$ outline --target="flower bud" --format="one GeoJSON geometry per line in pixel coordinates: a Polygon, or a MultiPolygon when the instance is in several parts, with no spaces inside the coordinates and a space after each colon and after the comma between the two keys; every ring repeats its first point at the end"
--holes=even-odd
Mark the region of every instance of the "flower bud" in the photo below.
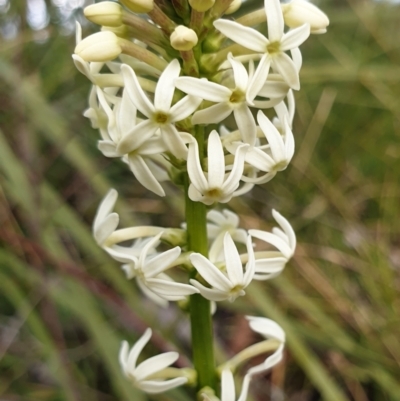
{"type": "Polygon", "coordinates": [[[121,3],[127,7],[127,8],[135,13],[147,13],[153,10],[154,4],[154,0],[120,0],[121,3]]]}
{"type": "Polygon", "coordinates": [[[106,26],[116,27],[122,25],[122,7],[117,3],[109,1],[105,1],[99,3],[88,6],[84,9],[84,14],[87,19],[92,22],[99,25],[106,26]]]}
{"type": "Polygon", "coordinates": [[[306,23],[310,24],[311,33],[325,33],[326,29],[329,24],[329,20],[325,13],[322,12],[318,7],[307,1],[303,0],[292,0],[291,2],[286,4],[282,4],[282,8],[285,24],[291,28],[294,28],[302,25],[306,23]]]}
{"type": "Polygon", "coordinates": [[[192,49],[198,42],[198,38],[194,30],[188,28],[182,25],[175,28],[170,37],[170,42],[172,47],[177,50],[182,51],[187,51],[192,49]]]}
{"type": "Polygon", "coordinates": [[[120,38],[129,39],[130,37],[130,33],[129,29],[127,25],[122,24],[122,25],[114,27],[112,26],[102,26],[101,31],[110,31],[120,38]]]}
{"type": "Polygon", "coordinates": [[[225,14],[229,15],[235,12],[239,9],[242,4],[242,0],[233,0],[226,11],[225,10],[225,14]]]}
{"type": "Polygon", "coordinates": [[[108,31],[104,31],[93,34],[87,37],[77,44],[75,48],[75,54],[79,55],[84,61],[91,62],[104,62],[112,60],[118,56],[119,56],[122,50],[119,42],[119,38],[112,32],[108,31]]]}
{"type": "Polygon", "coordinates": [[[189,0],[189,3],[192,8],[196,11],[200,12],[204,12],[208,10],[214,5],[215,1],[216,0],[189,0]]]}

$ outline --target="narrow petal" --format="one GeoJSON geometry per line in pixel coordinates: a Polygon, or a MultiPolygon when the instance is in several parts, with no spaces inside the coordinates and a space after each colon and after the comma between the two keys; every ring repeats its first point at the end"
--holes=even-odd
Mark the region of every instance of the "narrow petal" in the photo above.
{"type": "Polygon", "coordinates": [[[151,300],[158,305],[164,308],[168,307],[168,301],[155,293],[156,292],[151,291],[143,281],[139,279],[136,279],[137,283],[140,289],[143,293],[145,295],[151,300]]]}
{"type": "Polygon", "coordinates": [[[301,26],[290,30],[282,37],[281,44],[281,51],[285,51],[297,48],[309,37],[310,33],[310,25],[307,23],[301,26]]]}
{"type": "Polygon", "coordinates": [[[154,135],[158,128],[159,127],[150,120],[144,120],[134,127],[130,132],[123,136],[119,143],[118,142],[117,150],[119,154],[123,155],[133,151],[133,150],[137,149],[144,143],[154,135]]]}
{"type": "Polygon", "coordinates": [[[198,111],[193,115],[192,120],[192,124],[196,125],[201,124],[208,124],[217,123],[222,121],[226,118],[232,113],[232,109],[229,103],[219,103],[202,110],[198,111]]]}
{"type": "Polygon", "coordinates": [[[284,22],[282,10],[281,5],[279,0],[264,0],[264,4],[267,17],[268,31],[268,37],[271,42],[280,41],[283,35],[284,31],[284,22]]]}
{"type": "Polygon", "coordinates": [[[232,239],[230,234],[226,231],[224,238],[224,253],[226,265],[227,274],[231,283],[232,287],[243,284],[243,269],[241,260],[237,249],[232,239]]]}
{"type": "Polygon", "coordinates": [[[247,239],[246,248],[247,246],[248,257],[248,261],[246,265],[246,272],[245,272],[243,281],[244,287],[247,287],[251,282],[254,276],[255,270],[255,258],[251,235],[250,237],[250,234],[247,239]]]}
{"type": "Polygon", "coordinates": [[[145,116],[149,118],[153,115],[155,111],[154,107],[151,103],[142,89],[137,78],[135,73],[131,67],[125,64],[121,65],[121,72],[124,79],[125,87],[131,100],[134,104],[145,116]]]}
{"type": "Polygon", "coordinates": [[[259,111],[257,115],[257,119],[260,126],[268,141],[273,158],[275,162],[279,162],[286,159],[285,148],[282,136],[280,133],[272,123],[265,115],[262,111],[259,111]]]}
{"type": "Polygon", "coordinates": [[[273,66],[278,73],[282,75],[283,79],[287,82],[290,87],[296,90],[300,90],[300,85],[298,72],[296,66],[293,61],[288,55],[284,53],[280,53],[275,56],[272,60],[273,66]]]}
{"type": "Polygon", "coordinates": [[[167,113],[170,109],[175,88],[174,81],[180,74],[180,65],[178,60],[174,58],[168,65],[162,73],[158,80],[155,92],[154,99],[154,106],[157,111],[161,111],[167,113]]]}
{"type": "Polygon", "coordinates": [[[228,100],[231,95],[232,91],[224,86],[208,81],[204,79],[199,79],[191,77],[180,77],[175,80],[175,86],[182,91],[191,95],[207,100],[214,102],[224,102],[228,100]]]}
{"type": "Polygon", "coordinates": [[[217,131],[213,130],[210,134],[208,138],[208,184],[210,188],[220,188],[223,184],[225,172],[225,165],[224,154],[222,144],[219,136],[217,131]]]}
{"type": "Polygon", "coordinates": [[[190,95],[188,95],[176,103],[170,110],[171,122],[181,121],[193,113],[198,107],[202,101],[203,98],[190,95]]]}
{"type": "Polygon", "coordinates": [[[243,173],[245,156],[245,155],[249,146],[245,144],[240,146],[237,150],[235,154],[235,158],[232,170],[223,185],[223,191],[226,193],[231,193],[238,187],[240,179],[243,173]]]}
{"type": "Polygon", "coordinates": [[[133,373],[134,373],[136,366],[137,359],[139,355],[152,336],[152,330],[149,328],[147,328],[143,335],[140,338],[134,345],[131,350],[128,357],[127,364],[127,371],[133,373]]]}
{"type": "Polygon", "coordinates": [[[111,213],[100,223],[98,225],[95,231],[94,232],[94,236],[98,244],[101,245],[105,242],[110,235],[114,232],[117,227],[119,223],[119,215],[116,213],[111,213]]]}
{"type": "Polygon", "coordinates": [[[118,112],[118,125],[121,133],[123,134],[130,131],[136,124],[136,116],[137,110],[130,98],[127,90],[123,90],[122,100],[118,112]]]}
{"type": "Polygon", "coordinates": [[[221,379],[221,401],[235,401],[235,385],[233,376],[232,372],[228,369],[224,369],[222,372],[221,379]]]}
{"type": "Polygon", "coordinates": [[[146,188],[159,196],[165,196],[165,192],[160,184],[156,179],[148,166],[142,156],[137,155],[133,155],[128,158],[130,168],[133,173],[138,181],[146,188]]]}
{"type": "Polygon", "coordinates": [[[268,339],[271,338],[275,339],[281,342],[285,342],[285,333],[279,324],[272,320],[264,317],[246,316],[246,318],[249,322],[250,328],[255,332],[260,334],[268,339]]]}
{"type": "Polygon", "coordinates": [[[188,150],[184,142],[180,136],[176,128],[173,124],[164,124],[160,129],[161,133],[161,137],[164,143],[167,148],[173,155],[179,159],[187,160],[188,150]]]}
{"type": "Polygon", "coordinates": [[[136,380],[141,381],[145,379],[149,376],[154,374],[166,368],[175,362],[179,357],[178,352],[170,351],[172,352],[166,352],[152,357],[144,361],[136,367],[134,375],[136,380]]]}
{"type": "Polygon", "coordinates": [[[118,197],[118,192],[114,189],[110,189],[107,193],[105,197],[103,199],[99,207],[95,216],[95,217],[93,226],[95,231],[96,230],[99,224],[104,220],[106,216],[110,214],[114,208],[116,202],[118,197]]]}
{"type": "Polygon", "coordinates": [[[289,240],[289,245],[293,252],[296,246],[296,236],[294,231],[292,227],[286,218],[283,217],[280,213],[275,210],[272,210],[272,214],[274,218],[277,222],[282,228],[287,236],[289,240]]]}
{"type": "Polygon", "coordinates": [[[257,238],[270,244],[276,247],[285,257],[290,258],[292,255],[292,250],[287,243],[277,236],[271,233],[259,230],[251,229],[253,230],[249,230],[249,234],[253,237],[257,238]]]}
{"type": "Polygon", "coordinates": [[[265,85],[270,69],[271,60],[269,54],[264,54],[261,59],[255,71],[250,80],[246,95],[246,99],[250,106],[255,98],[259,93],[263,86],[265,85]]]}
{"type": "Polygon", "coordinates": [[[247,71],[243,64],[239,61],[234,58],[231,53],[228,55],[228,59],[232,67],[236,89],[240,89],[241,91],[246,92],[249,78],[248,75],[247,71]]]}
{"type": "Polygon", "coordinates": [[[187,163],[187,168],[190,180],[193,185],[201,192],[205,191],[208,187],[208,183],[201,168],[197,141],[192,142],[194,143],[189,144],[189,147],[187,163]]]}
{"type": "Polygon", "coordinates": [[[254,29],[247,27],[235,22],[229,20],[221,19],[217,19],[214,23],[215,28],[225,35],[225,36],[248,49],[253,50],[257,52],[264,53],[268,44],[269,44],[269,40],[260,33],[254,29]]]}
{"type": "Polygon", "coordinates": [[[202,255],[198,253],[194,253],[190,255],[190,259],[192,263],[200,275],[211,285],[215,287],[221,291],[229,291],[231,288],[231,284],[227,277],[215,266],[206,258],[202,255]]]}
{"type": "Polygon", "coordinates": [[[105,140],[100,140],[97,145],[98,149],[102,152],[104,156],[112,158],[118,157],[122,156],[117,152],[115,143],[111,141],[105,140]]]}
{"type": "Polygon", "coordinates": [[[161,296],[171,300],[174,299],[182,299],[186,296],[194,294],[199,292],[199,290],[191,285],[155,278],[148,279],[149,288],[157,294],[161,296]]]}
{"type": "Polygon", "coordinates": [[[129,351],[129,345],[127,341],[122,341],[119,353],[119,362],[121,366],[124,373],[125,375],[127,372],[127,367],[129,351]]]}
{"type": "Polygon", "coordinates": [[[164,252],[147,261],[145,266],[144,271],[146,278],[154,277],[168,268],[168,266],[178,258],[181,253],[181,249],[179,246],[164,252]]]}
{"type": "Polygon", "coordinates": [[[220,290],[216,288],[207,288],[197,281],[191,278],[190,283],[198,289],[203,297],[211,301],[218,302],[223,301],[228,299],[230,289],[226,290],[220,290]]]}
{"type": "Polygon", "coordinates": [[[249,108],[246,103],[242,103],[239,107],[234,109],[234,117],[243,140],[247,144],[253,146],[256,141],[256,134],[257,130],[255,121],[253,116],[249,108]]]}
{"type": "Polygon", "coordinates": [[[147,393],[151,394],[155,394],[164,392],[182,385],[186,383],[189,379],[182,377],[178,377],[169,380],[161,381],[150,380],[141,382],[138,386],[141,390],[147,393]]]}

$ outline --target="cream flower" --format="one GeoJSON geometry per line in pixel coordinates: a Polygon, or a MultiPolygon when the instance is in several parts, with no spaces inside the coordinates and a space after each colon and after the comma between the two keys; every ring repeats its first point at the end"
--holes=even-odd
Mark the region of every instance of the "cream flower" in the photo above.
{"type": "Polygon", "coordinates": [[[215,202],[227,203],[235,194],[235,190],[238,188],[244,165],[244,158],[248,145],[243,145],[238,147],[235,153],[235,159],[232,169],[228,175],[225,174],[226,167],[223,147],[218,133],[215,130],[210,133],[208,140],[208,169],[207,174],[203,172],[200,161],[197,141],[192,141],[189,145],[189,150],[187,164],[188,173],[191,183],[189,187],[189,197],[194,201],[201,202],[210,205],[215,202]]]}
{"type": "Polygon", "coordinates": [[[233,112],[238,128],[242,135],[243,141],[251,145],[255,142],[255,122],[250,110],[249,106],[253,106],[253,99],[257,95],[257,91],[263,86],[264,82],[252,83],[253,82],[242,63],[229,54],[227,58],[232,68],[235,87],[231,89],[219,84],[202,79],[190,77],[180,77],[175,80],[176,87],[184,92],[194,96],[217,103],[205,109],[198,111],[192,116],[192,124],[207,124],[220,122],[226,118],[233,112]],[[257,90],[249,96],[249,88],[254,87],[257,83],[257,90]]]}
{"type": "Polygon", "coordinates": [[[186,296],[199,292],[196,288],[190,285],[175,282],[163,272],[180,262],[177,260],[181,253],[181,248],[178,246],[167,251],[157,254],[148,255],[158,244],[163,232],[160,233],[145,243],[140,251],[139,257],[135,255],[131,248],[116,247],[107,248],[106,251],[115,259],[125,264],[122,266],[128,278],[135,278],[139,287],[148,297],[161,306],[166,306],[168,301],[177,301],[185,299],[186,296]]]}
{"type": "Polygon", "coordinates": [[[239,217],[234,213],[225,208],[222,212],[211,210],[207,213],[207,229],[208,237],[213,240],[209,252],[209,260],[213,262],[220,260],[223,247],[225,233],[229,232],[233,240],[239,243],[246,244],[248,236],[246,230],[239,228],[239,217]]]}
{"type": "Polygon", "coordinates": [[[268,25],[268,39],[256,30],[232,21],[221,19],[214,22],[214,26],[227,37],[239,44],[258,53],[262,56],[256,71],[255,71],[251,85],[256,89],[250,88],[248,92],[257,94],[258,82],[265,83],[269,72],[270,66],[281,75],[291,88],[298,90],[300,87],[298,71],[294,62],[285,52],[293,49],[297,49],[308,37],[310,33],[310,25],[307,23],[284,34],[284,23],[282,11],[279,0],[265,0],[265,8],[268,25]]]}
{"type": "Polygon", "coordinates": [[[272,215],[280,227],[274,227],[271,232],[253,229],[249,231],[250,236],[257,238],[277,248],[279,251],[274,251],[256,252],[255,272],[254,279],[259,280],[266,280],[277,276],[284,268],[287,262],[294,254],[296,246],[296,237],[293,229],[287,219],[284,218],[281,214],[274,210],[273,209],[272,215]]]}
{"type": "Polygon", "coordinates": [[[232,302],[239,296],[245,295],[244,289],[249,285],[253,277],[255,264],[253,251],[250,236],[247,241],[248,262],[244,273],[238,250],[229,232],[226,232],[224,238],[224,260],[226,273],[223,272],[206,258],[202,255],[198,253],[194,253],[190,255],[190,260],[198,272],[211,286],[211,288],[206,287],[196,280],[192,279],[190,281],[200,292],[203,297],[212,301],[217,301],[228,300],[232,302]]]}
{"type": "MultiPolygon", "coordinates": [[[[285,170],[293,157],[295,144],[293,134],[290,128],[287,116],[283,117],[283,136],[278,130],[274,124],[268,119],[262,111],[258,111],[257,118],[261,130],[265,136],[268,143],[267,145],[249,147],[245,156],[245,162],[263,172],[267,173],[257,178],[242,176],[243,181],[259,184],[268,182],[280,171],[285,170]]],[[[239,142],[237,143],[227,144],[226,148],[232,153],[236,152],[238,147],[243,145],[239,142]]]]}
{"type": "Polygon", "coordinates": [[[151,103],[141,87],[134,71],[127,65],[123,65],[121,69],[124,79],[126,89],[133,103],[136,107],[147,119],[141,122],[137,125],[126,135],[122,139],[117,146],[120,153],[128,153],[137,147],[136,143],[141,136],[146,135],[147,137],[151,136],[160,130],[161,137],[169,151],[179,159],[186,159],[187,155],[187,149],[184,142],[176,128],[174,123],[184,119],[196,110],[202,99],[192,96],[187,96],[182,99],[172,106],[171,105],[175,88],[174,81],[180,74],[180,66],[178,60],[174,59],[163,72],[158,80],[154,97],[154,104],[151,103]]]}
{"type": "Polygon", "coordinates": [[[168,352],[152,357],[137,365],[137,360],[141,352],[152,336],[152,331],[149,327],[142,336],[129,351],[129,344],[123,340],[119,355],[119,361],[125,376],[131,381],[134,386],[143,391],[152,394],[160,393],[182,385],[186,383],[188,379],[185,377],[177,377],[167,380],[158,379],[157,374],[168,368],[172,364],[179,358],[178,352],[168,352]]]}

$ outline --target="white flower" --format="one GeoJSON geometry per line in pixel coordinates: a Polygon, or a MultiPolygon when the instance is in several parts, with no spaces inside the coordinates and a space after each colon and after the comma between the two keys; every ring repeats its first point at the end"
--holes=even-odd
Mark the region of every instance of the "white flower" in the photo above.
{"type": "Polygon", "coordinates": [[[168,301],[176,301],[185,299],[186,296],[199,292],[196,288],[190,285],[175,282],[163,272],[174,265],[181,253],[181,247],[177,247],[161,253],[148,256],[148,253],[152,251],[158,244],[163,232],[160,233],[145,243],[141,249],[139,256],[135,255],[131,248],[115,247],[106,248],[106,251],[115,259],[125,264],[123,268],[128,278],[136,278],[137,283],[140,288],[148,297],[161,306],[166,306],[168,301]]]}
{"type": "Polygon", "coordinates": [[[296,237],[293,229],[290,224],[281,214],[274,210],[272,212],[275,221],[279,224],[280,228],[276,227],[272,228],[272,233],[253,229],[248,231],[251,237],[257,238],[270,244],[277,248],[279,252],[275,251],[259,252],[255,253],[256,258],[254,278],[258,280],[265,280],[274,277],[280,273],[289,259],[293,256],[296,246],[296,237]]]}
{"type": "MultiPolygon", "coordinates": [[[[214,22],[214,26],[227,37],[239,44],[262,55],[261,59],[252,79],[252,86],[258,87],[259,83],[265,82],[269,72],[270,66],[281,75],[291,88],[298,90],[300,87],[298,71],[294,62],[285,52],[293,49],[297,49],[308,37],[310,33],[310,25],[307,23],[284,34],[284,23],[282,11],[279,0],[265,0],[265,8],[268,25],[268,39],[256,30],[232,21],[220,19],[214,22]]],[[[248,90],[252,93],[252,87],[248,90]]]]}
{"type": "Polygon", "coordinates": [[[285,333],[281,327],[275,322],[270,319],[261,317],[246,316],[249,322],[249,325],[252,330],[260,334],[267,339],[273,339],[278,341],[281,343],[274,353],[268,357],[266,359],[262,364],[257,365],[253,367],[248,370],[247,374],[250,378],[256,374],[263,372],[271,368],[276,365],[282,360],[285,341],[285,333]]]}
{"type": "MultiPolygon", "coordinates": [[[[242,63],[229,54],[228,59],[231,65],[233,73],[235,87],[231,89],[219,84],[202,79],[190,77],[180,77],[175,80],[176,87],[186,93],[210,101],[218,103],[205,109],[198,111],[192,116],[192,124],[204,124],[217,123],[225,119],[233,112],[238,128],[242,135],[244,141],[250,145],[254,144],[255,138],[255,123],[249,107],[253,105],[253,100],[257,93],[249,95],[248,91],[251,86],[252,81],[242,63]]],[[[264,84],[260,83],[259,89],[264,84]]]]}
{"type": "Polygon", "coordinates": [[[165,196],[165,193],[159,182],[161,177],[164,181],[169,177],[160,175],[158,164],[163,162],[160,155],[166,150],[166,146],[162,140],[152,132],[137,133],[136,140],[134,146],[126,156],[120,153],[118,145],[124,137],[134,131],[136,126],[136,108],[128,95],[127,90],[123,91],[122,98],[116,98],[113,110],[106,100],[103,92],[98,88],[97,92],[100,104],[108,118],[108,138],[103,138],[98,144],[99,150],[107,157],[120,157],[125,156],[124,159],[129,165],[132,172],[140,183],[146,188],[160,196],[165,196]]]}
{"type": "Polygon", "coordinates": [[[179,357],[178,352],[168,352],[152,357],[137,365],[137,360],[139,355],[151,337],[152,332],[149,327],[129,352],[129,344],[123,340],[119,355],[119,361],[124,374],[132,383],[137,388],[145,392],[153,394],[164,392],[173,388],[177,387],[186,383],[188,379],[185,377],[178,377],[167,380],[158,379],[156,374],[161,372],[175,362],[179,357]]]}
{"type": "Polygon", "coordinates": [[[154,104],[151,103],[141,87],[134,71],[127,65],[123,65],[121,69],[124,79],[126,89],[132,101],[137,109],[148,118],[137,125],[126,135],[121,140],[118,145],[118,151],[121,153],[129,153],[137,147],[136,143],[141,136],[146,135],[148,138],[160,130],[162,139],[168,150],[178,158],[182,159],[186,159],[187,155],[187,149],[184,141],[181,137],[174,124],[176,122],[184,119],[190,115],[199,105],[202,99],[191,96],[186,96],[171,107],[175,87],[174,80],[179,76],[180,70],[179,62],[175,58],[167,67],[163,72],[158,80],[154,97],[154,104]]]}
{"type": "Polygon", "coordinates": [[[97,243],[102,247],[104,243],[108,238],[116,229],[119,223],[119,215],[116,213],[111,213],[117,200],[118,195],[117,190],[111,189],[102,201],[98,209],[94,220],[93,227],[93,235],[97,243]]]}
{"type": "MultiPolygon", "coordinates": [[[[236,393],[234,379],[232,372],[226,368],[221,372],[221,397],[220,399],[215,396],[210,396],[206,393],[202,393],[203,401],[236,401],[236,393]]],[[[244,381],[240,395],[237,401],[246,401],[247,397],[249,380],[247,376],[246,376],[244,381]]]]}
{"type": "MultiPolygon", "coordinates": [[[[283,116],[283,136],[275,126],[262,111],[258,111],[257,118],[260,127],[268,143],[267,145],[249,147],[245,156],[245,162],[261,171],[267,173],[257,178],[242,176],[243,181],[245,181],[259,184],[268,182],[275,176],[277,172],[285,170],[292,158],[294,153],[294,137],[289,125],[287,116],[283,116]]],[[[231,153],[235,152],[238,147],[242,143],[234,143],[226,146],[231,153]]]]}
{"type": "Polygon", "coordinates": [[[192,279],[190,281],[195,287],[199,289],[202,296],[212,301],[217,301],[228,300],[232,302],[239,296],[243,296],[245,293],[244,289],[250,284],[254,274],[254,258],[251,240],[249,235],[247,242],[248,262],[244,273],[239,253],[230,234],[226,232],[224,238],[224,259],[226,273],[223,272],[206,258],[202,255],[198,253],[194,253],[190,255],[190,260],[198,272],[213,288],[207,288],[196,280],[192,279]]]}
{"type": "Polygon", "coordinates": [[[209,253],[209,260],[216,263],[220,258],[221,252],[223,248],[223,240],[226,232],[229,232],[233,240],[239,243],[246,244],[248,236],[246,230],[239,228],[239,217],[234,213],[225,208],[222,212],[211,210],[207,213],[207,219],[210,223],[207,223],[207,233],[209,238],[213,240],[209,253]]]}
{"type": "Polygon", "coordinates": [[[241,176],[243,172],[245,154],[248,145],[239,146],[236,151],[234,163],[231,171],[227,176],[225,173],[226,168],[223,147],[218,133],[215,130],[210,133],[208,140],[208,173],[203,173],[200,161],[197,141],[189,142],[189,148],[187,166],[189,177],[191,182],[188,193],[191,200],[195,201],[199,201],[205,204],[210,205],[215,202],[227,203],[235,194],[235,190],[238,188],[241,176]]]}

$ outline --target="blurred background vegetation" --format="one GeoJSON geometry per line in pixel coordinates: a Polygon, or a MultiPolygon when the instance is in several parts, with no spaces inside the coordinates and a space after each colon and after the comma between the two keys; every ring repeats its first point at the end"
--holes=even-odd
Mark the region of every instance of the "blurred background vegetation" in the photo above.
{"type": "MultiPolygon", "coordinates": [[[[243,320],[242,314],[265,315],[279,322],[287,332],[288,344],[285,363],[255,382],[253,400],[262,401],[389,401],[400,400],[400,247],[400,135],[400,5],[384,1],[326,0],[318,4],[330,15],[331,25],[327,34],[311,37],[303,47],[302,90],[296,94],[298,108],[295,123],[297,153],[290,167],[265,186],[253,190],[247,197],[235,200],[229,205],[240,214],[244,227],[271,228],[271,208],[276,208],[294,224],[299,243],[296,255],[279,279],[253,284],[246,298],[220,308],[216,325],[219,358],[230,355],[254,341],[243,320]]],[[[132,223],[178,226],[182,220],[182,203],[177,190],[170,188],[166,200],[154,197],[139,185],[123,164],[105,159],[96,148],[97,134],[83,117],[90,83],[75,70],[70,56],[74,47],[74,20],[84,23],[85,36],[98,28],[85,24],[81,14],[86,0],[0,0],[0,387],[0,400],[67,400],[188,401],[194,398],[183,389],[148,397],[133,389],[121,375],[116,356],[122,338],[133,343],[148,325],[157,330],[147,353],[176,349],[188,355],[190,349],[187,318],[173,307],[161,312],[142,297],[133,282],[128,282],[119,268],[91,239],[91,224],[98,203],[110,187],[116,187],[121,195],[117,208],[125,225],[132,223]]],[[[188,362],[184,356],[179,362],[184,367],[188,362]]]]}

